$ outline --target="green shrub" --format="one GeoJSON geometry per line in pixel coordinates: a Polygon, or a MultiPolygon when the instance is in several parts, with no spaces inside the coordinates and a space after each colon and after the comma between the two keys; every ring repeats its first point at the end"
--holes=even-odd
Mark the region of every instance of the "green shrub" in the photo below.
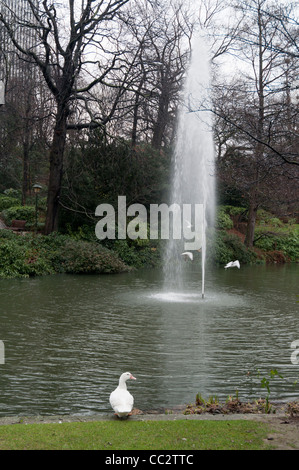
{"type": "Polygon", "coordinates": [[[69,273],[73,274],[88,273],[117,273],[131,270],[120,258],[116,253],[103,247],[97,242],[93,243],[74,240],[67,236],[54,233],[48,236],[28,234],[24,236],[20,236],[5,230],[0,231],[0,277],[24,277],[60,273],[69,273]]]}
{"type": "Polygon", "coordinates": [[[269,223],[270,219],[274,216],[271,213],[263,209],[258,209],[257,214],[257,220],[260,220],[264,222],[265,223],[269,223]]]}
{"type": "Polygon", "coordinates": [[[216,218],[216,227],[221,230],[227,230],[233,228],[233,222],[229,215],[225,212],[225,210],[222,206],[218,208],[216,218]]]}
{"type": "Polygon", "coordinates": [[[65,227],[65,233],[75,240],[80,240],[92,242],[96,242],[97,238],[95,234],[95,229],[94,225],[89,225],[85,224],[76,228],[75,231],[72,227],[70,223],[67,223],[65,227]]]}
{"type": "Polygon", "coordinates": [[[105,273],[117,273],[127,271],[128,267],[122,262],[116,254],[96,243],[71,240],[72,239],[66,241],[60,252],[61,260],[64,272],[69,273],[92,273],[96,274],[105,273]]]}
{"type": "Polygon", "coordinates": [[[20,201],[17,198],[9,196],[4,195],[0,195],[0,212],[13,206],[15,206],[19,205],[20,201]]]}
{"type": "Polygon", "coordinates": [[[255,242],[255,246],[262,250],[266,252],[275,250],[282,251],[285,256],[292,261],[298,261],[299,257],[299,235],[295,232],[287,236],[281,235],[280,237],[279,235],[265,234],[255,242]]]}
{"type": "Polygon", "coordinates": [[[157,240],[149,240],[137,239],[135,240],[117,240],[112,244],[110,246],[113,251],[117,253],[120,258],[128,265],[136,268],[147,267],[157,267],[161,265],[161,241],[157,240]]]}
{"type": "Polygon", "coordinates": [[[31,206],[12,206],[2,212],[2,215],[6,224],[11,226],[12,220],[16,219],[19,220],[26,220],[27,222],[27,227],[33,225],[35,222],[35,207],[31,206]]]}
{"type": "Polygon", "coordinates": [[[254,243],[254,246],[264,251],[269,251],[274,250],[275,243],[274,239],[275,237],[264,234],[265,235],[260,237],[262,238],[258,238],[254,243]]]}
{"type": "Polygon", "coordinates": [[[291,260],[291,261],[295,261],[298,262],[299,260],[299,238],[298,234],[293,234],[287,237],[281,237],[279,242],[278,245],[291,260]]]}
{"type": "Polygon", "coordinates": [[[222,205],[218,207],[227,214],[231,216],[239,215],[244,214],[249,210],[243,207],[227,205],[222,205]]]}
{"type": "Polygon", "coordinates": [[[131,266],[135,266],[137,267],[139,263],[138,256],[134,247],[130,246],[129,245],[127,240],[116,240],[113,245],[113,249],[125,263],[131,266]]]}
{"type": "Polygon", "coordinates": [[[278,218],[274,217],[270,219],[270,224],[274,227],[279,227],[283,226],[283,222],[278,218]]]}
{"type": "Polygon", "coordinates": [[[277,217],[275,217],[269,212],[263,209],[259,209],[257,212],[257,221],[264,225],[270,225],[274,227],[281,227],[284,225],[282,221],[277,217]]]}
{"type": "Polygon", "coordinates": [[[1,231],[0,246],[0,277],[8,278],[17,277],[25,277],[55,273],[48,259],[43,256],[30,240],[26,240],[25,237],[19,236],[5,230],[1,231]]]}
{"type": "Polygon", "coordinates": [[[207,251],[207,257],[208,261],[214,264],[218,264],[222,265],[234,260],[238,259],[241,263],[246,264],[251,262],[255,259],[256,255],[252,251],[247,249],[238,236],[233,234],[229,234],[224,231],[216,231],[215,236],[206,238],[208,242],[207,251]]]}
{"type": "Polygon", "coordinates": [[[19,200],[21,199],[21,191],[16,189],[10,188],[7,189],[2,192],[7,196],[15,198],[19,200]]]}

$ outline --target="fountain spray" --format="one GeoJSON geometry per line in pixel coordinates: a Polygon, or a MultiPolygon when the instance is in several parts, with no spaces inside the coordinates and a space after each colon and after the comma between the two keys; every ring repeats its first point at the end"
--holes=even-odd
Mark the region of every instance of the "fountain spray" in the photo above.
{"type": "MultiPolygon", "coordinates": [[[[193,41],[190,62],[187,72],[183,89],[178,117],[173,167],[171,201],[183,206],[185,204],[203,204],[202,233],[197,235],[201,238],[202,288],[202,299],[205,295],[206,234],[208,224],[212,223],[214,218],[215,197],[214,192],[214,148],[212,126],[212,122],[210,97],[210,64],[208,47],[202,35],[198,35],[193,41]]],[[[165,285],[173,284],[177,288],[183,288],[182,277],[182,259],[180,255],[183,249],[183,240],[175,240],[170,237],[166,252],[165,267],[165,285]]]]}

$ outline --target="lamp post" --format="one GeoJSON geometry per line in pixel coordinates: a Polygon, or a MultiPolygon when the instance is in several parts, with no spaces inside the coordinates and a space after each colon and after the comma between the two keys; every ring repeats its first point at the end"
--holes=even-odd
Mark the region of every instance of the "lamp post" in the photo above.
{"type": "Polygon", "coordinates": [[[38,184],[34,184],[33,187],[33,191],[35,194],[35,230],[37,233],[37,223],[38,217],[37,219],[38,211],[38,195],[42,188],[42,186],[38,184]]]}

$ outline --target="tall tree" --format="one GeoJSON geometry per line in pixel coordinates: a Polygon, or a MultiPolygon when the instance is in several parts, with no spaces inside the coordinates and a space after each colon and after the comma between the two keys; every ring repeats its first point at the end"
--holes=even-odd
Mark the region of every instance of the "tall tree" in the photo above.
{"type": "Polygon", "coordinates": [[[290,51],[290,44],[282,33],[279,20],[273,13],[275,9],[268,0],[249,0],[241,6],[237,4],[242,16],[239,30],[238,41],[240,45],[238,58],[243,60],[242,72],[230,86],[230,102],[226,91],[226,98],[219,107],[219,100],[215,109],[216,115],[224,120],[233,136],[228,145],[224,160],[220,163],[220,167],[225,168],[230,160],[232,175],[238,167],[239,173],[234,185],[245,192],[249,205],[247,230],[245,241],[246,245],[252,247],[254,240],[255,223],[258,208],[261,203],[265,203],[266,196],[270,194],[269,188],[279,181],[290,177],[290,172],[287,168],[298,165],[298,152],[294,152],[294,135],[289,131],[295,128],[289,119],[287,124],[287,115],[292,116],[290,100],[285,99],[292,78],[286,67],[285,55],[281,53],[283,49],[290,51]],[[285,138],[288,133],[290,140],[285,138]]]}

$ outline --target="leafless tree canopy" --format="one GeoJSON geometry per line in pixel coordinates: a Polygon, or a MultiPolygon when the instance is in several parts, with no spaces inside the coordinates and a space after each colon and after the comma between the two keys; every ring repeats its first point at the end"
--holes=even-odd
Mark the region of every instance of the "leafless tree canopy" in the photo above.
{"type": "Polygon", "coordinates": [[[28,163],[32,149],[40,142],[45,142],[49,163],[49,172],[46,233],[56,230],[64,165],[64,155],[67,138],[71,141],[80,133],[98,129],[107,140],[123,139],[134,153],[140,143],[145,143],[157,152],[170,148],[175,137],[176,112],[186,68],[189,60],[191,40],[195,30],[202,27],[210,43],[213,78],[213,104],[215,145],[220,179],[228,186],[237,188],[248,201],[250,215],[246,240],[249,247],[253,243],[255,216],[258,207],[273,197],[274,186],[278,203],[292,202],[298,188],[298,66],[299,36],[298,7],[290,1],[276,3],[269,0],[249,0],[233,3],[226,0],[203,0],[194,8],[194,2],[175,0],[72,0],[3,0],[0,9],[0,79],[5,79],[9,97],[6,112],[10,109],[14,119],[2,131],[3,156],[8,147],[13,147],[16,134],[23,149],[23,191],[25,195],[29,179],[28,163]],[[288,181],[292,181],[292,190],[285,190],[288,181]],[[23,99],[15,99],[19,92],[23,99]]]}

